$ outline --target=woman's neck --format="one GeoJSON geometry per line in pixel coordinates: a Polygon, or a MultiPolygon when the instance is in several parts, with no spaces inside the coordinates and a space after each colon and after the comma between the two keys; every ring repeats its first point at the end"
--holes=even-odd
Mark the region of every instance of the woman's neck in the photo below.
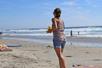
{"type": "Polygon", "coordinates": [[[60,17],[55,17],[56,19],[60,19],[60,17]]]}

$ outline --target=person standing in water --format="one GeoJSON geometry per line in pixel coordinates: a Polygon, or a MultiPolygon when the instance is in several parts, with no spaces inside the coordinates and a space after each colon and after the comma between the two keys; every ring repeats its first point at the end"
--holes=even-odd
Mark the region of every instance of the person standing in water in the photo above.
{"type": "Polygon", "coordinates": [[[65,62],[63,54],[63,50],[66,42],[65,40],[64,27],[64,23],[62,19],[60,18],[61,14],[61,12],[60,8],[55,8],[53,13],[54,17],[53,19],[52,17],[52,28],[49,27],[47,32],[49,33],[53,32],[53,41],[54,49],[58,57],[59,61],[60,68],[66,68],[65,62]]]}

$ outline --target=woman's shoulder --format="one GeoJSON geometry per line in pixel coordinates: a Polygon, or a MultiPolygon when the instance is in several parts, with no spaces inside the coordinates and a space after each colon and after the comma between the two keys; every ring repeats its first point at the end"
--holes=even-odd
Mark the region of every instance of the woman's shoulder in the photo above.
{"type": "Polygon", "coordinates": [[[60,18],[60,21],[63,22],[63,20],[64,19],[60,18]]]}
{"type": "Polygon", "coordinates": [[[52,23],[55,23],[57,21],[55,20],[57,19],[53,18],[51,19],[52,23]]]}
{"type": "Polygon", "coordinates": [[[50,19],[53,21],[56,19],[54,18],[50,19]]]}

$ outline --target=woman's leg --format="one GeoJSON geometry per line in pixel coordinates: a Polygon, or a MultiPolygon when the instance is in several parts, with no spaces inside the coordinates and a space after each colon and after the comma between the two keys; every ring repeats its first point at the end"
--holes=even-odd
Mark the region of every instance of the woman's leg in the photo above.
{"type": "Polygon", "coordinates": [[[61,51],[62,48],[55,48],[55,51],[57,55],[59,60],[60,68],[66,68],[65,63],[65,61],[63,55],[61,51]]]}
{"type": "Polygon", "coordinates": [[[66,43],[65,39],[63,42],[62,40],[61,47],[61,52],[63,53],[64,48],[66,43]]]}

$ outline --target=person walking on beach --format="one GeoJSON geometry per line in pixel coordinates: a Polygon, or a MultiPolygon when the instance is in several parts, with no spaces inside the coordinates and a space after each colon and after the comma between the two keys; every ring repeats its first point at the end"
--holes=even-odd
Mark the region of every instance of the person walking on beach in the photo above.
{"type": "Polygon", "coordinates": [[[52,27],[53,28],[49,27],[47,32],[49,33],[53,32],[53,43],[55,51],[58,57],[59,61],[60,68],[66,68],[65,62],[63,54],[63,50],[66,42],[65,40],[64,29],[64,23],[62,19],[60,18],[61,14],[61,12],[60,8],[55,8],[53,14],[54,14],[54,18],[52,18],[52,27]]]}
{"type": "Polygon", "coordinates": [[[70,32],[70,35],[72,38],[73,34],[72,29],[70,32]]]}

